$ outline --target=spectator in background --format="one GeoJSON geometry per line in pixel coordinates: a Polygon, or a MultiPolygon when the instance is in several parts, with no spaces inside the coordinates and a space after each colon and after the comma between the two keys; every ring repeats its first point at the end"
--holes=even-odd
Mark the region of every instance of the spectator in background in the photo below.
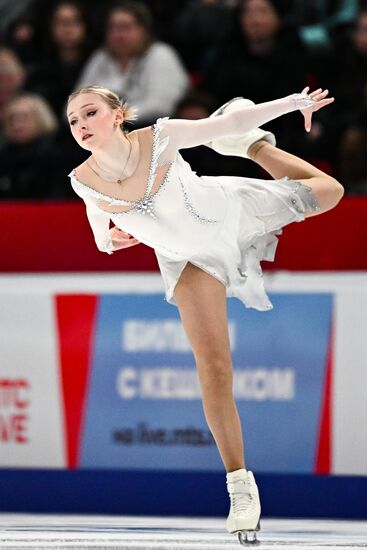
{"type": "Polygon", "coordinates": [[[183,57],[186,66],[191,73],[197,73],[205,69],[209,61],[214,48],[218,46],[228,33],[231,21],[233,7],[233,2],[226,0],[194,0],[178,15],[175,26],[175,33],[174,42],[183,57]]]}
{"type": "Polygon", "coordinates": [[[337,101],[335,117],[335,130],[341,132],[339,173],[343,179],[347,192],[353,192],[363,188],[364,192],[367,192],[367,9],[363,9],[358,16],[350,41],[339,53],[339,70],[336,75],[335,94],[337,101]]]}
{"type": "Polygon", "coordinates": [[[39,53],[36,41],[36,33],[34,24],[32,18],[25,15],[21,15],[10,23],[4,34],[4,44],[16,54],[27,69],[38,59],[39,53]]]}
{"type": "MultiPolygon", "coordinates": [[[[50,25],[50,18],[52,13],[60,0],[31,0],[31,3],[25,13],[29,17],[31,17],[35,24],[36,28],[37,39],[40,44],[42,44],[42,36],[47,33],[50,25]]],[[[101,0],[76,0],[83,10],[83,19],[87,14],[87,23],[93,28],[93,39],[96,38],[96,42],[99,44],[103,37],[103,21],[109,4],[111,4],[111,0],[105,2],[101,0]]],[[[71,3],[75,4],[72,0],[71,3]]]]}
{"type": "MultiPolygon", "coordinates": [[[[214,94],[217,98],[219,103],[223,103],[236,96],[243,96],[257,103],[265,102],[274,97],[282,97],[290,93],[293,88],[302,89],[305,83],[305,64],[304,49],[294,29],[285,27],[283,23],[282,2],[273,0],[242,0],[234,12],[233,27],[225,42],[218,50],[204,78],[204,89],[214,94]]],[[[290,130],[294,117],[282,117],[270,123],[267,129],[276,133],[279,147],[292,151],[292,136],[290,130]]]]}
{"type": "Polygon", "coordinates": [[[116,3],[108,14],[107,21],[104,47],[96,51],[89,60],[76,86],[78,88],[90,85],[102,85],[114,90],[118,94],[138,108],[138,125],[142,126],[152,123],[158,117],[172,114],[175,105],[187,90],[189,83],[185,70],[178,56],[172,47],[161,42],[156,41],[153,37],[151,12],[147,6],[138,2],[116,3]]]}
{"type": "Polygon", "coordinates": [[[343,46],[338,49],[337,54],[336,62],[334,66],[334,76],[333,89],[335,89],[335,95],[337,102],[335,106],[335,123],[342,131],[348,126],[355,123],[359,118],[364,107],[364,103],[367,84],[367,9],[363,9],[359,14],[349,40],[344,42],[343,46]]]}
{"type": "Polygon", "coordinates": [[[325,48],[332,47],[333,38],[341,31],[351,25],[357,16],[359,3],[358,0],[316,0],[318,1],[293,0],[290,5],[290,12],[292,19],[299,30],[299,34],[302,40],[308,47],[315,48],[325,48]]]}
{"type": "Polygon", "coordinates": [[[83,7],[77,2],[73,0],[63,0],[54,6],[48,21],[42,56],[37,64],[29,74],[25,87],[29,91],[40,95],[46,99],[58,117],[62,117],[66,99],[73,89],[84,65],[91,52],[93,43],[91,37],[91,32],[87,17],[83,7]]]}
{"type": "Polygon", "coordinates": [[[54,175],[53,164],[54,148],[53,137],[57,129],[57,120],[50,108],[44,100],[38,96],[25,94],[19,96],[8,103],[3,114],[3,122],[5,143],[0,151],[0,199],[31,198],[39,198],[53,196],[54,175]]]}
{"type": "MultiPolygon", "coordinates": [[[[208,72],[204,82],[205,89],[210,90],[217,95],[219,102],[224,102],[235,96],[243,96],[257,103],[268,101],[274,95],[281,97],[289,93],[293,85],[300,89],[307,84],[334,89],[326,74],[320,82],[318,72],[312,73],[313,64],[306,48],[298,36],[297,29],[286,23],[289,12],[288,2],[280,0],[241,0],[235,15],[234,28],[225,45],[221,47],[208,72]]],[[[328,121],[333,115],[333,106],[328,113],[321,113],[309,134],[303,132],[297,116],[282,117],[264,126],[275,134],[278,146],[306,159],[331,175],[336,162],[337,150],[337,142],[328,121]]]]}
{"type": "Polygon", "coordinates": [[[233,22],[229,34],[218,49],[209,69],[205,84],[207,89],[211,89],[221,103],[235,96],[244,94],[257,103],[265,101],[274,95],[281,97],[286,94],[293,85],[297,88],[301,88],[304,82],[303,63],[303,48],[294,30],[283,27],[281,3],[273,0],[242,0],[233,14],[233,22]]]}
{"type": "Polygon", "coordinates": [[[26,74],[24,67],[16,55],[10,50],[0,46],[0,123],[2,123],[3,113],[4,109],[12,98],[15,97],[22,88],[25,80],[26,74]]]}
{"type": "Polygon", "coordinates": [[[367,96],[364,103],[364,112],[359,121],[347,129],[341,140],[340,151],[340,163],[338,172],[340,177],[344,178],[345,189],[347,194],[367,194],[367,96]]]}
{"type": "Polygon", "coordinates": [[[27,9],[31,3],[32,0],[0,0],[0,33],[4,33],[4,32],[12,22],[22,15],[27,9]]]}

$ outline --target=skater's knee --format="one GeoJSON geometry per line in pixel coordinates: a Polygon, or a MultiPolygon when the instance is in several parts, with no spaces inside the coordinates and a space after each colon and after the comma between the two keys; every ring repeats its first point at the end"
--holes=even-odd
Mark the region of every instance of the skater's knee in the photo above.
{"type": "Polygon", "coordinates": [[[333,209],[339,203],[342,198],[344,194],[344,188],[339,181],[334,178],[330,176],[326,176],[322,184],[320,191],[320,200],[319,200],[322,211],[327,211],[333,209]]]}
{"type": "Polygon", "coordinates": [[[311,189],[314,197],[320,207],[318,211],[308,213],[305,217],[309,217],[323,213],[335,207],[344,195],[344,188],[340,182],[331,176],[326,175],[324,176],[319,176],[299,181],[312,188],[311,189]]]}
{"type": "Polygon", "coordinates": [[[334,178],[329,178],[331,179],[330,184],[330,191],[332,195],[332,201],[334,202],[333,206],[336,206],[342,198],[344,194],[344,188],[342,184],[337,180],[334,178]]]}
{"type": "Polygon", "coordinates": [[[197,359],[197,366],[200,380],[202,385],[209,386],[214,389],[219,388],[231,387],[232,383],[232,366],[226,357],[216,356],[210,354],[206,357],[197,359]]]}

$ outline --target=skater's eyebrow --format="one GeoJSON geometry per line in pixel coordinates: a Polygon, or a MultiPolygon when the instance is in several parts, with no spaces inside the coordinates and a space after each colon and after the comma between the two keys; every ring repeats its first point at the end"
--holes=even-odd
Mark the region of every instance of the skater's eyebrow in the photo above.
{"type": "MultiPolygon", "coordinates": [[[[86,104],[81,107],[80,110],[88,106],[93,105],[95,104],[92,103],[88,103],[90,104],[86,104]]],[[[72,115],[73,114],[75,113],[73,112],[72,112],[67,115],[68,117],[72,115]]]]}

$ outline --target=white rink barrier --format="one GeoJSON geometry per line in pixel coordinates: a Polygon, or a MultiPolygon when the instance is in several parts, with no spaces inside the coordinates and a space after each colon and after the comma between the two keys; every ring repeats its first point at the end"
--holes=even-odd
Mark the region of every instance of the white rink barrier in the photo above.
{"type": "MultiPolygon", "coordinates": [[[[202,412],[201,393],[193,357],[176,308],[164,300],[160,274],[120,274],[0,275],[0,468],[85,468],[162,469],[221,471],[222,464],[202,412]]],[[[367,475],[367,411],[365,395],[367,384],[367,272],[299,273],[274,272],[263,275],[274,307],[269,313],[244,308],[240,300],[228,299],[229,328],[234,368],[234,393],[244,427],[248,459],[258,471],[281,473],[313,473],[367,475]]]]}

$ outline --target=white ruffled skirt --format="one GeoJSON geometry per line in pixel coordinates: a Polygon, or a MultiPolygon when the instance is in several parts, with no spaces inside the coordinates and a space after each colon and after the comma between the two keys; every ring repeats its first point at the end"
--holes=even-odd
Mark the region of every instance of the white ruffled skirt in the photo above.
{"type": "Polygon", "coordinates": [[[282,228],[290,223],[303,221],[305,213],[320,210],[319,206],[309,187],[287,177],[276,180],[268,180],[226,176],[215,177],[201,176],[204,184],[221,185],[226,194],[228,205],[228,214],[219,237],[206,251],[189,257],[183,261],[171,259],[155,251],[165,287],[165,297],[168,303],[176,305],[174,290],[183,269],[189,261],[225,284],[227,297],[236,297],[247,307],[263,311],[273,308],[265,289],[260,263],[262,260],[273,261],[278,241],[278,237],[282,232],[282,228]]]}

